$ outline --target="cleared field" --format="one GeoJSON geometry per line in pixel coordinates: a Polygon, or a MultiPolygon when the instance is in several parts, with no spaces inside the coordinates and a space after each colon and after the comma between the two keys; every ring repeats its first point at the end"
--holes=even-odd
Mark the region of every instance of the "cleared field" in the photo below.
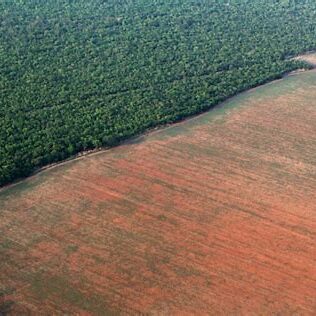
{"type": "Polygon", "coordinates": [[[131,314],[135,313],[187,315],[191,314],[304,315],[315,315],[316,311],[316,93],[316,71],[296,75],[238,96],[217,109],[184,123],[147,135],[132,143],[48,170],[0,192],[0,305],[3,313],[18,314],[131,314]]]}

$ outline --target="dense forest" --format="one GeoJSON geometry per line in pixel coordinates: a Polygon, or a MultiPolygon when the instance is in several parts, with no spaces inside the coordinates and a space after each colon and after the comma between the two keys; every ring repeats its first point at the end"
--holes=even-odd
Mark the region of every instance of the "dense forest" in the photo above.
{"type": "Polygon", "coordinates": [[[37,168],[66,158],[83,150],[104,146],[112,146],[129,137],[155,126],[179,120],[187,116],[207,110],[228,97],[246,89],[280,77],[285,73],[308,65],[291,59],[291,57],[316,48],[316,1],[312,0],[45,0],[1,0],[0,5],[0,186],[17,178],[27,176],[37,168]]]}

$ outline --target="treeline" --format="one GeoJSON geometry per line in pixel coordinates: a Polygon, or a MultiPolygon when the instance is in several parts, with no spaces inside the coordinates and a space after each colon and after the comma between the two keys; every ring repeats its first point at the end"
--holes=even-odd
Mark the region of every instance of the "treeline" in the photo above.
{"type": "Polygon", "coordinates": [[[316,48],[316,2],[305,0],[224,0],[88,0],[6,0],[0,2],[0,185],[30,174],[34,169],[66,158],[83,150],[104,146],[112,146],[124,139],[157,125],[175,121],[210,108],[226,98],[246,89],[280,77],[285,73],[307,65],[288,58],[316,48]]]}

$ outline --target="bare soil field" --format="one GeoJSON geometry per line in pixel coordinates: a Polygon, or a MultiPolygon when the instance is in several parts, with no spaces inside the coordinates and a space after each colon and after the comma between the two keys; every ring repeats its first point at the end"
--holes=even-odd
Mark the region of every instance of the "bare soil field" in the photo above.
{"type": "Polygon", "coordinates": [[[47,170],[0,192],[0,314],[21,315],[109,315],[113,314],[190,315],[225,315],[229,314],[254,315],[316,315],[316,71],[311,71],[288,77],[282,80],[250,91],[234,98],[215,110],[180,124],[142,137],[131,143],[47,170]]]}

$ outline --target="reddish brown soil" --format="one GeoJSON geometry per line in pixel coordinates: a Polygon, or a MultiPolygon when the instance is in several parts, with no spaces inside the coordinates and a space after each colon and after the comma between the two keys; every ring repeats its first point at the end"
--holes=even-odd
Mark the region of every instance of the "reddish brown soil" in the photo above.
{"type": "Polygon", "coordinates": [[[10,314],[27,315],[75,314],[80,315],[134,314],[215,315],[235,314],[254,315],[316,315],[316,309],[316,88],[316,72],[310,72],[291,77],[241,96],[227,103],[224,107],[174,127],[152,134],[133,144],[123,146],[46,171],[16,186],[3,190],[0,195],[0,308],[10,314]]]}

